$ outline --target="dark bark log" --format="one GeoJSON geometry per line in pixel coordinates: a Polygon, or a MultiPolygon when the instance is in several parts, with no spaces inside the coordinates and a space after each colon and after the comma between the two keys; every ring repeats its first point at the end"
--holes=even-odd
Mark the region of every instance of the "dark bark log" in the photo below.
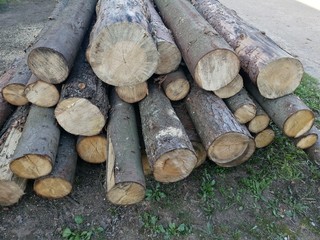
{"type": "Polygon", "coordinates": [[[172,0],[155,0],[155,2],[165,23],[172,31],[176,42],[180,50],[184,60],[190,72],[197,83],[202,88],[208,90],[217,90],[223,87],[229,83],[235,78],[239,71],[240,63],[238,58],[231,47],[226,42],[196,10],[188,1],[182,0],[170,1],[172,0]]]}
{"type": "Polygon", "coordinates": [[[148,86],[147,82],[143,82],[135,85],[129,86],[121,86],[115,87],[115,90],[120,98],[124,101],[128,103],[133,103],[138,102],[145,98],[148,94],[148,86]]]}
{"type": "Polygon", "coordinates": [[[174,182],[182,179],[188,176],[194,168],[197,161],[194,150],[182,124],[174,111],[168,98],[166,98],[164,94],[157,84],[153,83],[153,78],[149,85],[149,95],[139,103],[143,135],[147,155],[156,180],[162,182],[174,182]]]}
{"type": "Polygon", "coordinates": [[[268,127],[270,122],[270,118],[260,105],[255,99],[252,99],[254,103],[256,106],[256,116],[249,122],[247,126],[249,131],[253,133],[258,133],[262,131],[268,127]]]}
{"type": "Polygon", "coordinates": [[[312,147],[317,142],[320,135],[320,132],[314,125],[308,132],[297,138],[293,139],[295,146],[300,149],[306,149],[312,147]]]}
{"type": "Polygon", "coordinates": [[[220,90],[213,91],[215,95],[223,99],[232,97],[233,96],[239,92],[243,87],[243,80],[240,74],[238,74],[231,82],[224,87],[219,89],[220,90]]]}
{"type": "Polygon", "coordinates": [[[303,67],[300,61],[294,58],[281,48],[261,31],[249,25],[238,16],[236,12],[223,6],[218,0],[192,0],[195,7],[207,20],[215,29],[218,33],[222,35],[233,48],[239,57],[241,62],[241,66],[249,75],[251,80],[258,88],[261,95],[267,98],[277,98],[292,93],[299,85],[301,81],[303,73],[303,67]]]}
{"type": "Polygon", "coordinates": [[[316,129],[318,137],[318,139],[316,143],[314,145],[307,149],[305,149],[306,154],[307,154],[309,159],[313,161],[318,165],[320,166],[320,131],[317,127],[316,129]]]}
{"type": "Polygon", "coordinates": [[[272,143],[275,137],[275,135],[274,131],[270,128],[267,128],[262,131],[254,135],[254,139],[256,146],[256,148],[262,148],[266,147],[272,143]]]}

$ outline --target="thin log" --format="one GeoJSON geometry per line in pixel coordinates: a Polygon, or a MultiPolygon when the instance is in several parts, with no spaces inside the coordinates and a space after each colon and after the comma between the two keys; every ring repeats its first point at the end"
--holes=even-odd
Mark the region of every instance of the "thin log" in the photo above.
{"type": "Polygon", "coordinates": [[[97,19],[90,36],[90,43],[87,52],[87,58],[95,74],[103,81],[111,85],[120,86],[135,85],[139,83],[144,82],[154,73],[158,65],[159,55],[157,51],[156,45],[149,30],[149,21],[150,15],[145,0],[99,0],[97,9],[97,19]]]}
{"type": "Polygon", "coordinates": [[[320,131],[317,127],[316,129],[318,137],[318,139],[316,143],[312,146],[306,149],[305,150],[306,153],[309,159],[313,161],[318,165],[320,166],[320,131]]]}
{"type": "Polygon", "coordinates": [[[260,105],[256,100],[252,98],[253,101],[256,106],[256,116],[249,122],[247,126],[249,131],[252,133],[256,133],[256,134],[262,131],[268,127],[270,122],[270,118],[260,105]]]}
{"type": "Polygon", "coordinates": [[[215,29],[233,48],[239,57],[241,62],[241,66],[245,72],[249,74],[251,80],[258,88],[261,95],[267,98],[277,98],[292,93],[299,85],[301,81],[303,73],[303,67],[300,61],[294,58],[273,41],[263,32],[250,25],[240,18],[235,11],[227,8],[216,0],[192,0],[195,7],[215,29]]]}
{"type": "Polygon", "coordinates": [[[190,72],[197,83],[200,87],[206,90],[217,90],[225,86],[233,80],[239,72],[240,66],[240,62],[237,56],[231,47],[226,42],[212,27],[196,10],[188,1],[182,0],[170,1],[172,0],[154,0],[155,3],[165,24],[172,30],[175,40],[180,50],[184,60],[190,72]]]}
{"type": "Polygon", "coordinates": [[[267,128],[262,131],[254,135],[254,139],[256,146],[256,148],[262,148],[266,147],[272,143],[275,137],[275,135],[274,131],[270,128],[267,128]]]}
{"type": "Polygon", "coordinates": [[[238,74],[231,82],[224,87],[221,88],[217,90],[213,91],[215,95],[223,99],[232,97],[233,96],[239,92],[243,87],[243,80],[240,74],[238,74]]]}
{"type": "Polygon", "coordinates": [[[122,101],[117,95],[114,90],[111,95],[111,100],[112,110],[110,113],[110,120],[107,128],[108,144],[108,152],[106,183],[107,196],[108,200],[114,204],[123,205],[133,204],[142,201],[145,196],[145,190],[146,188],[144,175],[141,162],[141,156],[135,112],[133,106],[122,101]]]}
{"type": "Polygon", "coordinates": [[[149,95],[139,103],[139,107],[141,119],[143,136],[146,151],[150,165],[153,171],[154,177],[157,181],[164,182],[173,182],[178,181],[188,176],[195,167],[197,160],[193,147],[182,124],[173,109],[169,100],[164,94],[157,84],[151,82],[149,85],[149,95]]]}
{"type": "Polygon", "coordinates": [[[148,94],[148,86],[147,82],[143,82],[135,85],[129,86],[119,86],[115,87],[115,90],[120,98],[124,101],[128,103],[133,103],[138,102],[145,98],[148,94]]]}
{"type": "Polygon", "coordinates": [[[320,132],[314,125],[308,132],[297,138],[293,139],[295,146],[300,149],[307,149],[313,146],[317,142],[320,135],[320,132]]]}

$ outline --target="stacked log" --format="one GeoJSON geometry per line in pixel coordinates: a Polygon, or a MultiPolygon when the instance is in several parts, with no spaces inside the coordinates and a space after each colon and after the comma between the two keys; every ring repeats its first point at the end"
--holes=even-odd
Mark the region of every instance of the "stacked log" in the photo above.
{"type": "Polygon", "coordinates": [[[252,99],[256,107],[256,114],[254,118],[247,124],[248,130],[252,133],[256,134],[262,131],[268,127],[270,122],[270,118],[257,101],[253,98],[252,99]]]}
{"type": "Polygon", "coordinates": [[[254,134],[254,139],[256,147],[257,148],[263,148],[271,144],[275,137],[275,132],[270,128],[266,128],[258,133],[254,134]]]}
{"type": "Polygon", "coordinates": [[[318,140],[320,133],[320,132],[314,125],[309,131],[297,138],[293,139],[295,146],[300,149],[307,149],[315,145],[318,140]]]}
{"type": "Polygon", "coordinates": [[[120,98],[124,101],[128,103],[133,103],[138,102],[145,98],[148,94],[148,86],[147,82],[143,82],[135,85],[127,86],[117,86],[116,85],[115,90],[120,98]]]}
{"type": "Polygon", "coordinates": [[[223,87],[217,90],[213,91],[215,95],[223,99],[232,97],[233,96],[239,92],[243,87],[243,80],[241,75],[239,73],[230,83],[223,87]]]}
{"type": "Polygon", "coordinates": [[[306,149],[305,150],[306,154],[308,155],[309,159],[313,161],[318,165],[320,166],[320,131],[317,127],[315,130],[316,134],[317,132],[318,137],[317,142],[312,146],[306,149]]]}

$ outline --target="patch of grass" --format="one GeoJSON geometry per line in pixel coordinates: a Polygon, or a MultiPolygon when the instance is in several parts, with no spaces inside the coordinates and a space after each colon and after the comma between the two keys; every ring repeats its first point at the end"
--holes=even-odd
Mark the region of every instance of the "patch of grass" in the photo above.
{"type": "Polygon", "coordinates": [[[201,199],[205,202],[206,202],[214,198],[214,187],[216,182],[215,181],[212,177],[208,172],[207,169],[205,169],[202,178],[202,180],[200,188],[200,194],[199,192],[201,199]]]}
{"type": "Polygon", "coordinates": [[[272,183],[272,179],[268,178],[264,178],[260,179],[253,177],[248,177],[250,178],[245,178],[241,180],[241,182],[247,190],[248,189],[253,195],[253,196],[256,200],[263,199],[263,191],[267,189],[271,184],[272,183]]]}
{"type": "Polygon", "coordinates": [[[159,201],[165,198],[166,196],[166,194],[165,193],[161,191],[160,186],[159,182],[158,184],[157,182],[156,185],[154,188],[148,188],[146,191],[146,200],[151,201],[159,201]]]}

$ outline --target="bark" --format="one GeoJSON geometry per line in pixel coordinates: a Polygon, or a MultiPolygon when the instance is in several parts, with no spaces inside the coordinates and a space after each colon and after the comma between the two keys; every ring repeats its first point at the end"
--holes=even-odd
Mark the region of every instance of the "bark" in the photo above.
{"type": "Polygon", "coordinates": [[[225,7],[218,0],[192,0],[195,7],[215,29],[218,33],[224,37],[240,58],[241,66],[245,72],[249,74],[251,80],[258,88],[261,95],[267,98],[277,98],[292,93],[299,85],[301,81],[303,73],[303,67],[300,61],[294,58],[279,46],[262,32],[244,21],[232,10],[225,7]]]}
{"type": "Polygon", "coordinates": [[[135,85],[129,86],[121,86],[115,87],[115,90],[120,98],[124,101],[128,103],[133,103],[138,102],[145,98],[148,94],[148,86],[147,82],[143,82],[135,85]]]}
{"type": "Polygon", "coordinates": [[[320,132],[314,125],[308,132],[299,137],[295,139],[293,139],[295,146],[300,149],[307,149],[313,146],[317,142],[320,135],[320,132]]]}
{"type": "Polygon", "coordinates": [[[249,122],[247,126],[249,131],[252,133],[258,133],[262,131],[268,127],[270,122],[270,118],[260,105],[255,99],[252,99],[254,103],[256,106],[256,116],[249,122]]]}
{"type": "Polygon", "coordinates": [[[227,105],[234,115],[236,119],[239,123],[244,124],[250,121],[255,117],[256,113],[256,106],[251,97],[249,96],[247,91],[243,88],[238,92],[238,93],[233,96],[229,98],[225,99],[225,101],[227,105]]]}
{"type": "Polygon", "coordinates": [[[166,74],[171,72],[177,69],[181,61],[181,54],[174,40],[171,32],[164,24],[161,18],[151,2],[153,0],[147,0],[147,1],[151,16],[150,21],[153,36],[154,36],[157,47],[159,54],[159,61],[158,66],[155,72],[157,74],[166,74]]]}
{"type": "Polygon", "coordinates": [[[254,135],[254,139],[256,146],[256,148],[262,148],[266,147],[272,143],[275,137],[275,135],[274,131],[270,128],[267,128],[262,131],[254,135]]]}
{"type": "Polygon", "coordinates": [[[221,88],[215,91],[213,91],[215,95],[223,99],[232,97],[233,96],[239,92],[243,87],[243,80],[240,74],[238,74],[231,82],[224,87],[221,88]]]}
{"type": "Polygon", "coordinates": [[[42,197],[55,199],[64,197],[68,195],[72,190],[75,175],[77,160],[77,153],[75,147],[76,141],[75,137],[68,133],[64,132],[61,135],[54,166],[52,171],[49,175],[36,179],[34,183],[34,190],[38,195],[42,197]]]}
{"type": "Polygon", "coordinates": [[[320,131],[317,127],[316,129],[318,137],[318,139],[316,143],[314,145],[307,149],[305,149],[305,151],[309,159],[313,161],[318,165],[320,166],[320,135],[320,131]]]}
{"type": "Polygon", "coordinates": [[[70,0],[69,3],[57,20],[40,40],[28,55],[28,65],[33,73],[42,80],[54,84],[62,83],[69,75],[79,48],[85,34],[89,27],[97,0],[88,1],[84,0],[70,0]]]}
{"type": "Polygon", "coordinates": [[[55,120],[53,110],[52,108],[43,108],[33,105],[32,105],[20,140],[12,159],[10,166],[11,171],[20,177],[30,179],[34,179],[48,174],[52,171],[57,151],[60,135],[60,131],[55,120]]]}
{"type": "Polygon", "coordinates": [[[183,58],[190,72],[197,83],[200,87],[206,90],[217,90],[225,86],[233,80],[239,72],[240,64],[239,60],[231,47],[226,42],[196,10],[188,1],[182,0],[171,1],[169,0],[155,0],[155,2],[165,23],[172,31],[176,42],[181,52],[183,58]]]}
{"type": "Polygon", "coordinates": [[[155,179],[161,182],[174,182],[182,179],[188,176],[194,168],[197,161],[194,150],[182,124],[173,109],[168,99],[157,85],[151,82],[149,85],[149,95],[139,103],[139,107],[141,119],[143,136],[146,151],[155,179]]]}
{"type": "Polygon", "coordinates": [[[97,19],[90,36],[90,43],[87,52],[87,58],[95,74],[103,81],[111,85],[120,86],[135,85],[139,83],[144,82],[154,73],[158,65],[158,61],[159,57],[155,43],[149,31],[149,22],[150,15],[145,0],[121,0],[117,1],[107,0],[99,0],[97,10],[97,19]]]}
{"type": "Polygon", "coordinates": [[[146,188],[144,175],[141,162],[141,156],[135,112],[133,106],[121,100],[113,90],[111,97],[111,104],[113,109],[110,113],[110,119],[107,130],[108,146],[108,157],[106,169],[107,172],[106,177],[106,187],[108,200],[114,204],[124,205],[133,204],[142,201],[145,196],[145,190],[146,188]]]}
{"type": "Polygon", "coordinates": [[[206,149],[210,159],[215,162],[225,164],[235,160],[243,155],[249,147],[249,142],[252,141],[250,134],[246,128],[236,121],[233,115],[223,101],[212,93],[203,90],[193,84],[190,92],[186,99],[185,99],[187,110],[206,149]]]}

